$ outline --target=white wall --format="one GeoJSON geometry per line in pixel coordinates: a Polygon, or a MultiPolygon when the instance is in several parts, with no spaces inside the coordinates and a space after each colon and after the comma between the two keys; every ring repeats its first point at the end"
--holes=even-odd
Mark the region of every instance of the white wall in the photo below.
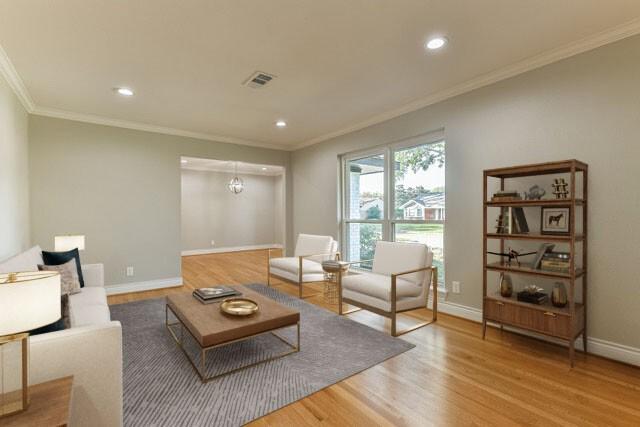
{"type": "Polygon", "coordinates": [[[588,319],[589,336],[640,349],[640,289],[636,267],[640,262],[640,193],[638,189],[640,174],[640,37],[636,36],[562,61],[422,109],[365,129],[294,152],[292,159],[294,190],[294,234],[301,232],[337,235],[337,162],[340,154],[388,143],[443,128],[446,140],[446,204],[447,214],[445,244],[447,289],[453,280],[462,281],[462,294],[448,294],[451,302],[479,309],[482,302],[482,171],[487,168],[576,158],[590,165],[589,213],[590,223],[589,251],[590,285],[588,319]]]}
{"type": "Polygon", "coordinates": [[[29,214],[28,142],[28,115],[18,99],[8,85],[5,79],[0,75],[0,260],[7,258],[27,248],[29,244],[30,233],[29,214]]]}
{"type": "Polygon", "coordinates": [[[282,203],[281,193],[282,182],[279,176],[240,174],[245,184],[242,193],[234,194],[227,189],[228,182],[233,178],[233,174],[220,172],[201,171],[182,169],[181,219],[182,251],[262,245],[283,243],[282,227],[276,228],[276,224],[282,224],[283,208],[277,204],[282,203]],[[213,239],[216,246],[210,245],[213,239]]]}
{"type": "MultiPolygon", "coordinates": [[[[179,278],[181,274],[181,233],[180,228],[181,156],[240,161],[289,167],[290,152],[214,142],[37,116],[31,116],[29,122],[31,212],[32,222],[32,240],[44,248],[52,248],[54,235],[73,233],[86,234],[86,249],[80,256],[87,262],[103,262],[105,266],[105,280],[108,285],[179,278]],[[126,266],[134,266],[135,274],[132,278],[125,275],[126,266]]],[[[292,203],[287,199],[288,210],[292,203]]]]}

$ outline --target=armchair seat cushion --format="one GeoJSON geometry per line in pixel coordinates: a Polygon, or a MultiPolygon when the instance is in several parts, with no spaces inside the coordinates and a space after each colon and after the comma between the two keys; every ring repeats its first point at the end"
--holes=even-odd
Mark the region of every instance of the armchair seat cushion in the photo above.
{"type": "MultiPolygon", "coordinates": [[[[299,257],[283,257],[279,258],[271,258],[270,263],[271,268],[275,268],[281,270],[294,274],[298,275],[299,261],[299,257]]],[[[317,262],[307,259],[303,259],[303,274],[322,274],[323,270],[321,264],[317,262]]]]}
{"type": "MultiPolygon", "coordinates": [[[[366,272],[360,272],[347,275],[342,278],[342,287],[346,290],[373,297],[387,301],[391,301],[391,276],[366,272]]],[[[410,297],[415,297],[420,295],[423,289],[422,286],[418,285],[411,281],[398,277],[396,283],[396,292],[397,298],[410,297]]]]}

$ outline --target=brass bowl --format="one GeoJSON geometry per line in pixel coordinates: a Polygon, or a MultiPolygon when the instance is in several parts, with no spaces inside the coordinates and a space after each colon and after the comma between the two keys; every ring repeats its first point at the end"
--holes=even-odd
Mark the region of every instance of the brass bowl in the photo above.
{"type": "Polygon", "coordinates": [[[224,300],[220,305],[220,309],[225,313],[235,316],[248,316],[258,311],[259,307],[255,301],[245,298],[229,298],[224,300]]]}

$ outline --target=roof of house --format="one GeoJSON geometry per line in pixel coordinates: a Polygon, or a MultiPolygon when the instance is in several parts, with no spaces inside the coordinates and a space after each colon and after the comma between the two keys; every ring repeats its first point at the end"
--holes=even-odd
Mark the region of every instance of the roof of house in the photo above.
{"type": "Polygon", "coordinates": [[[414,199],[410,200],[399,207],[403,209],[413,204],[417,204],[423,207],[428,209],[433,208],[445,208],[445,195],[442,191],[438,193],[433,193],[414,199]]]}

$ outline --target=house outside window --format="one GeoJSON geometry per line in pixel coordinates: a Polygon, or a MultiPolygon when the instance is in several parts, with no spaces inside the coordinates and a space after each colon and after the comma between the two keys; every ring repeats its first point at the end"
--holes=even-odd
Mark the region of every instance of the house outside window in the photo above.
{"type": "Polygon", "coordinates": [[[362,152],[345,155],[342,159],[342,214],[341,226],[344,258],[353,261],[373,258],[376,240],[423,243],[427,245],[434,254],[434,263],[439,269],[439,283],[444,284],[445,181],[445,143],[442,137],[418,137],[401,143],[362,152]]]}

